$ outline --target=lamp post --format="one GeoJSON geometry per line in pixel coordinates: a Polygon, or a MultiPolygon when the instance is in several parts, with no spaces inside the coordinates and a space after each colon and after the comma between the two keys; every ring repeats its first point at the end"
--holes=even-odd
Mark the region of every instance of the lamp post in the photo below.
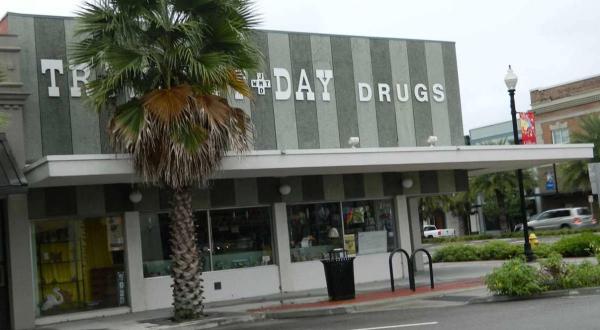
{"type": "MultiPolygon", "coordinates": [[[[522,170],[518,169],[516,172],[518,181],[520,202],[520,212],[524,237],[524,251],[526,259],[529,262],[535,260],[535,256],[533,253],[529,240],[529,233],[527,223],[525,207],[525,201],[523,183],[523,177],[522,170]]],[[[507,73],[504,79],[510,98],[510,104],[511,110],[514,142],[517,146],[520,142],[518,135],[517,116],[514,97],[515,93],[515,89],[518,79],[512,70],[510,64],[507,73]]]]}

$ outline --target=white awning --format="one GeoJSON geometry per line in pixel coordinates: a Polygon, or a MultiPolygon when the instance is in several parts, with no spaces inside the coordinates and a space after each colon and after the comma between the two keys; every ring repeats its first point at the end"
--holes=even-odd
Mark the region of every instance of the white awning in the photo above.
{"type": "MultiPolygon", "coordinates": [[[[548,144],[542,145],[456,146],[440,147],[367,148],[347,149],[318,149],[267,151],[254,151],[240,156],[232,154],[225,157],[215,178],[282,177],[291,176],[386,172],[405,172],[435,170],[468,170],[470,174],[478,174],[522,168],[527,168],[559,162],[573,160],[589,159],[593,157],[593,144],[574,144],[562,145],[548,144]]],[[[36,187],[120,183],[129,183],[138,181],[133,169],[128,155],[116,154],[70,155],[47,156],[26,167],[24,171],[30,187],[36,187]]]]}

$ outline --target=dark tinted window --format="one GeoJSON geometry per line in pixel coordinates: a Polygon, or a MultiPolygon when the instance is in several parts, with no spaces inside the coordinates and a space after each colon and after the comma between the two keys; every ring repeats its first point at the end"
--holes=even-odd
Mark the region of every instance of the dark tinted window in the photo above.
{"type": "Polygon", "coordinates": [[[581,208],[576,210],[578,215],[590,215],[590,213],[589,209],[585,208],[581,208]]]}
{"type": "Polygon", "coordinates": [[[553,211],[551,217],[551,218],[566,217],[570,216],[570,211],[568,210],[560,210],[556,211],[553,211]]]}

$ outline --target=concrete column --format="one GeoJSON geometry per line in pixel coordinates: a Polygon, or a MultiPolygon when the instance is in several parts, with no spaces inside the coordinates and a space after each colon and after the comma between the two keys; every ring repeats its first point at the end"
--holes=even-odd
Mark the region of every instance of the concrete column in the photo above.
{"type": "Polygon", "coordinates": [[[275,252],[279,269],[280,285],[280,291],[283,292],[291,291],[293,288],[291,273],[291,264],[290,249],[288,225],[286,203],[275,203],[273,206],[273,210],[275,230],[275,252]]]}
{"type": "MultiPolygon", "coordinates": [[[[412,245],[410,237],[409,215],[408,208],[408,204],[407,197],[403,195],[397,195],[394,199],[395,207],[397,214],[396,218],[396,222],[398,246],[406,251],[410,254],[412,250],[412,245]]],[[[408,265],[405,261],[405,257],[399,257],[394,259],[394,262],[397,262],[397,260],[401,260],[402,277],[408,277],[408,265]]],[[[396,254],[401,256],[400,252],[396,254]]]]}
{"type": "Polygon", "coordinates": [[[10,268],[9,277],[9,285],[11,301],[11,316],[14,329],[31,329],[35,327],[35,314],[34,279],[33,262],[32,257],[33,253],[31,224],[28,217],[27,194],[19,194],[17,195],[9,195],[7,199],[8,235],[10,268]]]}
{"type": "Polygon", "coordinates": [[[125,212],[125,218],[126,266],[129,294],[129,302],[132,312],[142,311],[146,310],[145,287],[143,270],[142,247],[140,225],[140,213],[136,211],[134,212],[125,212]]]}
{"type": "MultiPolygon", "coordinates": [[[[410,226],[412,248],[412,252],[417,249],[422,248],[422,244],[421,235],[422,237],[419,215],[419,198],[416,197],[408,199],[410,226]]],[[[423,253],[419,253],[415,258],[415,262],[417,270],[419,271],[424,269],[423,264],[423,253]]]]}

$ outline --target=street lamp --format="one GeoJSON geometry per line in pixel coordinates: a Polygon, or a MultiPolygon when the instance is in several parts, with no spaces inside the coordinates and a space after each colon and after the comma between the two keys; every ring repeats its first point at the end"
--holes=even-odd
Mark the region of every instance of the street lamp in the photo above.
{"type": "MultiPolygon", "coordinates": [[[[518,181],[520,202],[520,212],[524,237],[524,249],[526,260],[529,262],[535,260],[535,256],[533,253],[529,240],[529,233],[527,223],[525,207],[525,202],[522,170],[518,169],[516,172],[518,181]]],[[[517,116],[514,97],[515,93],[515,89],[518,79],[512,70],[510,64],[507,73],[504,79],[510,98],[510,104],[511,110],[514,142],[517,146],[520,142],[518,135],[517,116]]]]}

